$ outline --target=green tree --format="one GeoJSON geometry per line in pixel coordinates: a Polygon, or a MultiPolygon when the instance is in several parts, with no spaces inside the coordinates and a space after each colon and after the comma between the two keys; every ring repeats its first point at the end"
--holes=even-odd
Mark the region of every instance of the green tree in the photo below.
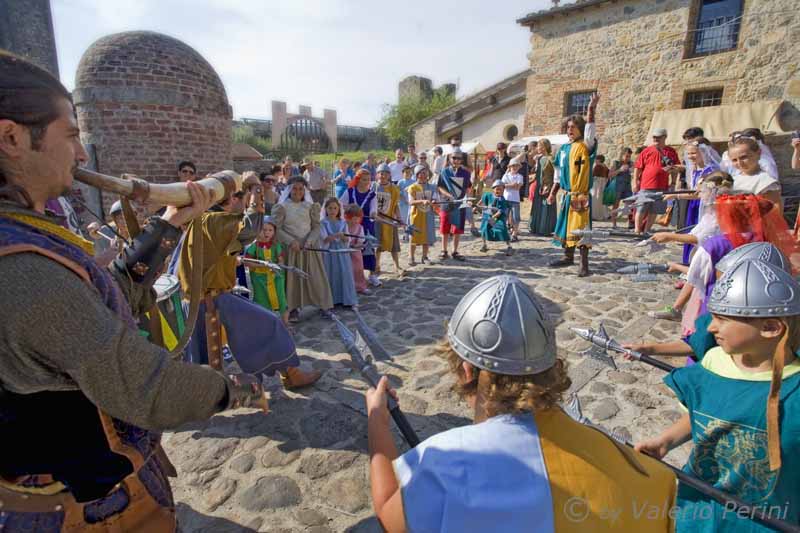
{"type": "Polygon", "coordinates": [[[251,126],[243,125],[238,125],[233,127],[232,136],[232,141],[235,143],[243,143],[249,145],[258,151],[263,155],[271,150],[271,142],[266,138],[255,135],[253,128],[251,126]]]}
{"type": "Polygon", "coordinates": [[[384,112],[378,126],[384,133],[391,144],[401,146],[413,142],[413,135],[410,127],[414,124],[439,112],[451,106],[457,102],[453,94],[438,88],[430,99],[409,96],[401,98],[396,105],[384,104],[384,112]]]}

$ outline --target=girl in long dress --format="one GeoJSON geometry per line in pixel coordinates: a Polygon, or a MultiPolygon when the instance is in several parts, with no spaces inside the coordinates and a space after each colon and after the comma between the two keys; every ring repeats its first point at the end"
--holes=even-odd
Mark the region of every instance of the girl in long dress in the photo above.
{"type": "Polygon", "coordinates": [[[333,305],[331,292],[322,257],[320,252],[305,250],[306,247],[319,247],[320,229],[320,205],[313,202],[304,179],[298,176],[290,179],[282,195],[279,203],[273,207],[273,219],[278,230],[278,240],[287,246],[287,264],[298,268],[308,274],[308,280],[288,271],[286,285],[287,303],[290,310],[289,320],[296,323],[299,319],[299,309],[306,305],[316,305],[324,314],[328,314],[333,305]]]}
{"type": "MultiPolygon", "coordinates": [[[[377,212],[377,195],[371,185],[371,175],[367,169],[361,169],[357,175],[357,186],[346,189],[339,199],[344,207],[353,204],[357,205],[362,209],[363,215],[361,222],[365,235],[375,236],[374,219],[377,212]]],[[[368,280],[375,287],[383,285],[376,274],[376,258],[374,248],[368,243],[363,252],[364,269],[370,272],[368,280]]]]}
{"type": "Polygon", "coordinates": [[[430,263],[428,256],[429,248],[435,241],[436,224],[432,207],[432,202],[438,192],[435,185],[428,183],[429,176],[427,167],[418,164],[414,169],[416,183],[408,187],[407,191],[409,200],[410,209],[409,220],[410,224],[418,230],[412,233],[410,248],[410,266],[416,266],[415,255],[417,245],[422,245],[422,263],[430,263]]]}
{"type": "MultiPolygon", "coordinates": [[[[355,306],[358,302],[350,257],[350,253],[324,253],[323,258],[334,305],[355,306]]],[[[338,199],[332,197],[326,200],[323,207],[325,213],[321,222],[320,236],[322,249],[339,250],[348,247],[350,237],[346,235],[347,231],[347,224],[342,218],[342,209],[338,199]]]]}
{"type": "Polygon", "coordinates": [[[536,184],[534,190],[529,228],[534,235],[551,236],[554,230],[557,217],[557,203],[548,204],[547,200],[554,183],[555,168],[552,161],[552,148],[549,139],[540,139],[537,145],[537,150],[540,155],[536,169],[536,184]]]}
{"type": "MultiPolygon", "coordinates": [[[[692,172],[690,176],[688,185],[690,189],[697,189],[705,177],[711,173],[719,169],[719,161],[715,159],[713,150],[703,138],[702,140],[689,142],[685,148],[685,159],[692,163],[692,172]]],[[[687,226],[692,226],[698,223],[700,215],[700,199],[693,199],[688,202],[685,224],[687,226]]],[[[692,251],[694,246],[688,243],[683,246],[682,264],[688,265],[690,260],[692,251]]]]}

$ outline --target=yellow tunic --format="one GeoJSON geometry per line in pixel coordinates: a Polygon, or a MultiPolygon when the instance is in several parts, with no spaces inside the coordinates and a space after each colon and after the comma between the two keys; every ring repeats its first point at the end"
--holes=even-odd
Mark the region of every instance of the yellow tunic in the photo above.
{"type": "MultiPolygon", "coordinates": [[[[398,205],[400,192],[398,186],[391,184],[385,186],[378,184],[376,187],[376,198],[378,211],[393,218],[398,218],[399,214],[398,205]]],[[[375,223],[379,233],[378,236],[380,240],[380,249],[384,251],[392,251],[394,244],[395,228],[387,224],[375,223]]]]}

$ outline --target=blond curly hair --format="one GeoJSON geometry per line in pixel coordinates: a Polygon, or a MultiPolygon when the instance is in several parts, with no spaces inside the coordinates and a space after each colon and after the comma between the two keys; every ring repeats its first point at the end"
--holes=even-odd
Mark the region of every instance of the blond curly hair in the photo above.
{"type": "Polygon", "coordinates": [[[562,401],[564,392],[572,385],[567,373],[567,363],[558,357],[553,366],[542,372],[531,375],[507,375],[494,373],[475,367],[477,371],[488,375],[488,380],[479,383],[477,377],[471,381],[467,381],[463,365],[464,361],[445,338],[437,349],[437,353],[447,361],[451,370],[456,375],[456,383],[453,388],[462,399],[476,395],[480,385],[483,402],[482,407],[489,417],[504,414],[529,413],[554,407],[562,401]]]}

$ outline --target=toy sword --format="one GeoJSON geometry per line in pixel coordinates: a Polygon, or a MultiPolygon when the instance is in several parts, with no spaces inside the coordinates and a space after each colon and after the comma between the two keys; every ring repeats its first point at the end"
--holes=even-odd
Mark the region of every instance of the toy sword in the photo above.
{"type": "Polygon", "coordinates": [[[242,264],[246,266],[264,267],[269,269],[276,273],[282,271],[290,272],[304,279],[309,279],[309,274],[298,268],[284,264],[280,264],[267,261],[244,257],[242,257],[242,264]]]}
{"type": "Polygon", "coordinates": [[[372,235],[368,234],[363,235],[359,235],[347,233],[343,233],[345,236],[358,239],[362,239],[369,242],[377,243],[378,239],[372,235]]]}
{"type": "MultiPolygon", "coordinates": [[[[728,511],[742,518],[746,518],[767,526],[777,531],[792,533],[800,533],[800,527],[772,516],[768,508],[762,505],[747,503],[737,497],[724,492],[707,482],[671,465],[660,459],[655,459],[660,463],[670,469],[681,484],[690,487],[720,503],[728,511]],[[738,513],[741,509],[745,513],[738,513]]],[[[633,448],[634,444],[614,431],[610,432],[588,419],[582,412],[578,396],[573,394],[567,404],[563,406],[566,413],[576,421],[586,426],[601,432],[627,448],[633,448]]]]}
{"type": "Polygon", "coordinates": [[[362,251],[354,248],[327,249],[318,248],[310,247],[305,247],[300,250],[309,251],[323,253],[331,253],[333,254],[346,253],[362,251]]]}
{"type": "Polygon", "coordinates": [[[462,199],[458,199],[438,201],[431,202],[432,205],[454,205],[456,209],[463,208],[467,208],[471,207],[468,202],[475,202],[478,198],[470,197],[466,197],[462,199]]]}
{"type": "MultiPolygon", "coordinates": [[[[360,334],[354,335],[339,319],[333,312],[330,318],[336,323],[342,341],[351,357],[352,362],[357,368],[364,379],[373,387],[377,387],[381,376],[371,361],[372,356],[367,353],[366,357],[362,350],[366,347],[363,338],[359,344],[360,334]]],[[[401,410],[395,399],[387,394],[387,402],[389,411],[397,426],[409,446],[413,448],[419,444],[420,440],[416,433],[401,410]]]]}
{"type": "Polygon", "coordinates": [[[616,273],[627,275],[634,275],[631,281],[638,282],[655,281],[657,278],[656,273],[663,273],[668,272],[669,265],[665,264],[639,263],[637,264],[631,265],[618,269],[616,273]]]}
{"type": "Polygon", "coordinates": [[[374,220],[397,228],[401,228],[405,227],[407,233],[420,232],[420,230],[412,225],[403,222],[388,215],[378,212],[375,213],[374,220]]]}
{"type": "Polygon", "coordinates": [[[615,361],[608,353],[609,350],[620,354],[626,355],[634,359],[645,363],[667,372],[674,371],[675,367],[657,359],[626,348],[625,348],[614,339],[609,337],[602,323],[601,324],[597,333],[592,328],[583,328],[569,327],[570,330],[583,339],[591,343],[593,346],[581,354],[597,360],[609,366],[615,370],[617,369],[615,361]]]}

